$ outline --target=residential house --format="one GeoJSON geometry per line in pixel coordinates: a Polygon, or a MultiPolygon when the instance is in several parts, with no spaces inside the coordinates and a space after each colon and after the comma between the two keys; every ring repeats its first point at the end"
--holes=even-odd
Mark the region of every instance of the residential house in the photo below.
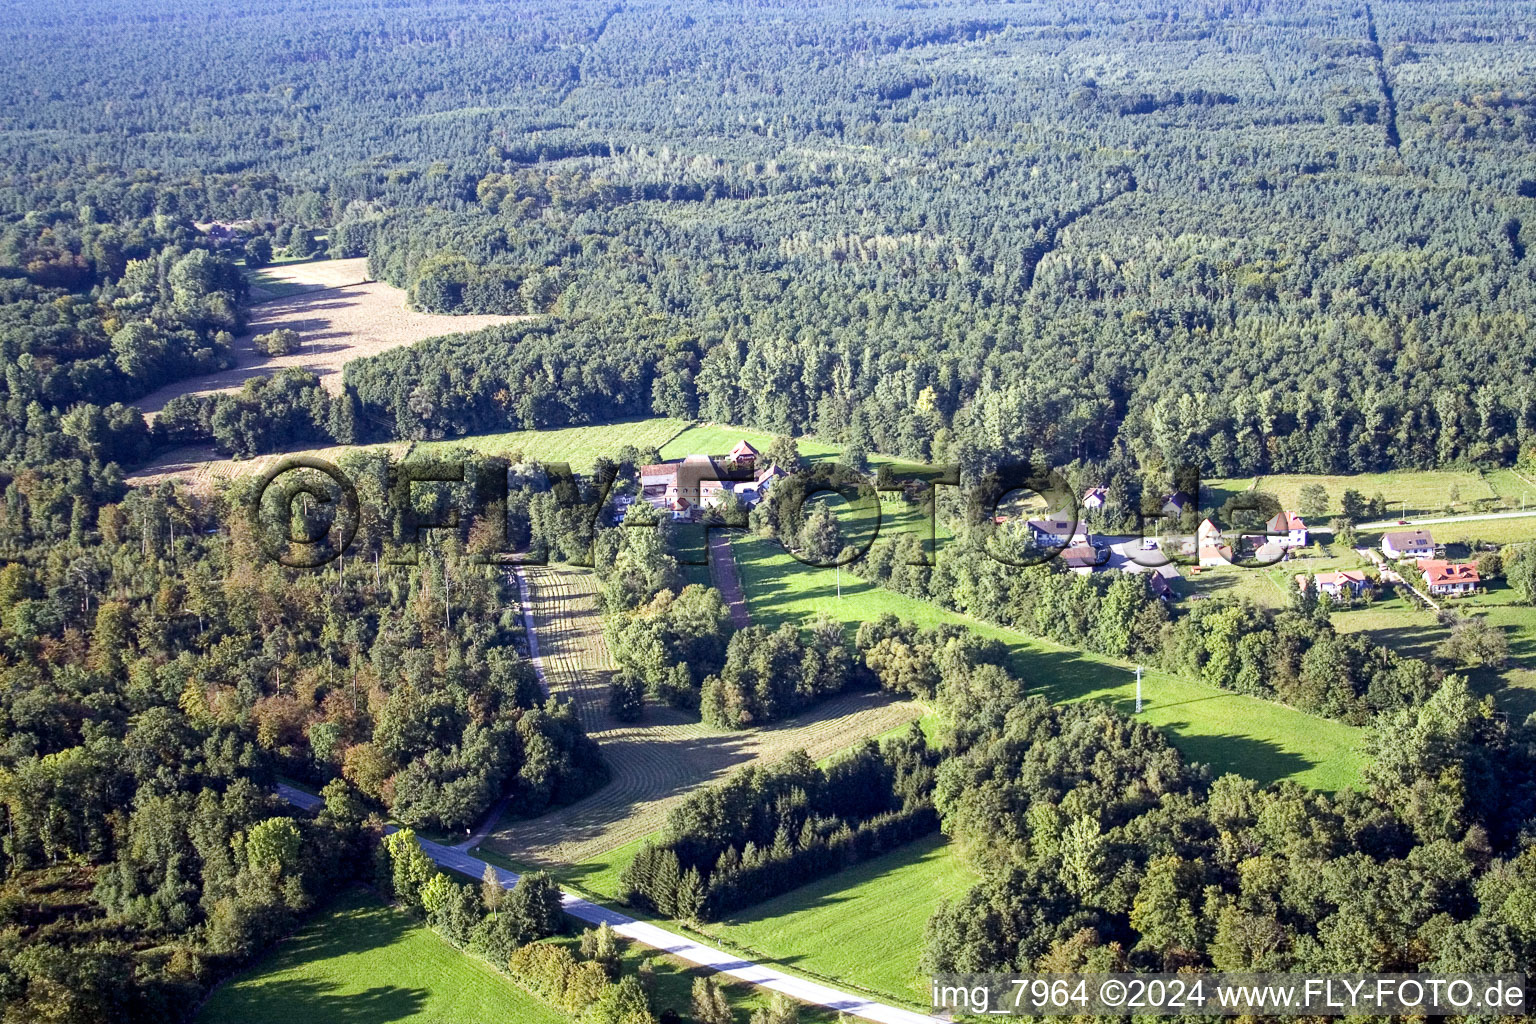
{"type": "Polygon", "coordinates": [[[1180,517],[1191,504],[1191,500],[1184,493],[1175,493],[1162,497],[1161,510],[1165,516],[1176,518],[1180,517]]]}
{"type": "Polygon", "coordinates": [[[1288,511],[1281,511],[1267,523],[1267,529],[1272,541],[1286,548],[1305,547],[1308,543],[1308,529],[1302,518],[1288,511]]]}
{"type": "Polygon", "coordinates": [[[1200,525],[1197,530],[1197,547],[1200,567],[1205,568],[1229,564],[1232,557],[1232,548],[1223,542],[1221,529],[1207,518],[1200,525]]]}
{"type": "Polygon", "coordinates": [[[732,449],[728,456],[728,461],[736,468],[750,471],[755,469],[760,454],[750,443],[743,439],[732,449]]]}
{"type": "Polygon", "coordinates": [[[1476,564],[1469,563],[1453,563],[1439,559],[1429,559],[1421,562],[1422,577],[1430,593],[1436,596],[1458,596],[1473,593],[1481,582],[1476,564]]]}
{"type": "MultiPolygon", "coordinates": [[[[1315,579],[1318,592],[1336,598],[1346,594],[1358,597],[1368,589],[1374,586],[1373,581],[1364,572],[1357,570],[1342,570],[1316,574],[1315,579]]],[[[1297,574],[1296,579],[1299,589],[1305,590],[1308,578],[1306,574],[1297,574]]]]}
{"type": "Polygon", "coordinates": [[[1062,551],[1060,555],[1069,570],[1082,574],[1090,573],[1107,558],[1107,550],[1098,549],[1086,543],[1078,543],[1071,546],[1062,551]]]}
{"type": "Polygon", "coordinates": [[[1389,559],[1412,559],[1419,560],[1432,558],[1435,552],[1435,545],[1429,531],[1421,529],[1387,532],[1382,539],[1380,548],[1389,559]]]}
{"type": "Polygon", "coordinates": [[[1102,487],[1091,487],[1085,491],[1082,501],[1083,507],[1090,510],[1096,510],[1103,507],[1107,501],[1107,490],[1102,487]]]}
{"type": "Polygon", "coordinates": [[[768,467],[758,470],[753,479],[733,484],[733,491],[747,506],[753,506],[765,496],[773,483],[788,475],[776,465],[769,465],[768,467]]]}
{"type": "Polygon", "coordinates": [[[687,498],[679,497],[669,503],[668,507],[672,514],[672,518],[676,521],[687,521],[692,519],[694,512],[694,505],[687,498]]]}
{"type": "Polygon", "coordinates": [[[734,447],[729,455],[719,459],[703,454],[691,454],[682,459],[643,466],[639,470],[642,498],[659,509],[676,513],[675,502],[688,501],[690,517],[697,509],[718,506],[728,493],[735,493],[748,505],[756,504],[771,483],[785,474],[776,465],[757,470],[759,453],[744,439],[734,447]]]}
{"type": "Polygon", "coordinates": [[[1091,539],[1085,526],[1078,523],[1073,519],[1053,516],[1049,518],[1030,519],[1026,523],[1031,539],[1037,545],[1043,547],[1067,547],[1075,545],[1090,545],[1091,539]]]}

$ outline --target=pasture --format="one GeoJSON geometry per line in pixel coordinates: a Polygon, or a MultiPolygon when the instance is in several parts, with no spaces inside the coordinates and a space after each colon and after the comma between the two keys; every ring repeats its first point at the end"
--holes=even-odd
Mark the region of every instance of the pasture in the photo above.
{"type": "Polygon", "coordinates": [[[196,1018],[202,1024],[312,1024],[317,1021],[346,1021],[358,1023],[415,1022],[422,1024],[460,1024],[467,1021],[516,1021],[520,1024],[563,1024],[568,1018],[529,994],[481,960],[463,954],[401,912],[384,905],[364,890],[354,889],[343,894],[265,956],[255,967],[213,991],[196,1018]]]}
{"type": "MultiPolygon", "coordinates": [[[[1513,589],[1496,582],[1487,592],[1448,602],[1449,608],[1461,614],[1480,616],[1505,633],[1509,643],[1510,662],[1502,669],[1483,666],[1446,666],[1465,675],[1478,692],[1492,695],[1498,708],[1517,722],[1536,712],[1536,608],[1519,602],[1513,589]]],[[[1449,635],[1448,627],[1441,625],[1436,614],[1394,593],[1369,607],[1335,611],[1331,621],[1340,632],[1366,632],[1375,641],[1411,657],[1433,658],[1435,647],[1449,635]]]]}
{"type": "MultiPolygon", "coordinates": [[[[1059,702],[1092,699],[1108,701],[1127,714],[1133,712],[1135,696],[1134,667],[1106,657],[1059,646],[954,613],[841,573],[842,596],[837,595],[838,573],[805,565],[791,558],[777,542],[744,536],[734,542],[738,566],[754,621],[774,626],[785,621],[801,623],[824,611],[851,629],[886,612],[925,626],[957,621],[979,635],[998,639],[1011,649],[1011,669],[1047,699],[1059,702]]],[[[1145,670],[1143,719],[1167,731],[1171,742],[1190,759],[1210,764],[1218,773],[1234,772],[1264,783],[1288,778],[1320,790],[1335,790],[1359,784],[1363,767],[1362,730],[1256,698],[1235,694],[1164,671],[1145,670]]]]}
{"type": "Polygon", "coordinates": [[[510,431],[425,442],[391,442],[387,444],[293,449],[286,452],[247,459],[222,458],[211,445],[191,446],[170,451],[128,476],[128,482],[136,485],[176,478],[202,491],[220,479],[234,479],[263,473],[285,455],[306,454],[337,462],[349,452],[380,448],[389,450],[396,457],[444,458],[460,450],[503,456],[517,455],[542,462],[566,462],[578,473],[590,471],[598,457],[615,458],[625,446],[660,447],[688,427],[689,421],[669,418],[648,418],[635,420],[543,430],[510,431]]]}
{"type": "Polygon", "coordinates": [[[657,417],[610,423],[541,430],[512,431],[417,443],[412,454],[423,457],[439,457],[461,449],[501,456],[521,454],[524,459],[548,463],[565,462],[576,472],[588,472],[599,458],[615,459],[624,447],[661,448],[689,429],[689,420],[657,417]]]}

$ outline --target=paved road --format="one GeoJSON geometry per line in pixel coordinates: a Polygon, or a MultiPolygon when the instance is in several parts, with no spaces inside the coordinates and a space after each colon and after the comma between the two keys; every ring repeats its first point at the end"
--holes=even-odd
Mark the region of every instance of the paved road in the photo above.
{"type": "MultiPolygon", "coordinates": [[[[751,962],[647,922],[643,922],[570,893],[562,891],[562,907],[568,915],[593,926],[605,922],[618,934],[647,946],[660,949],[684,961],[712,969],[740,981],[785,994],[802,1002],[837,1010],[879,1024],[935,1024],[940,1018],[875,1002],[867,997],[851,994],[751,962]]],[[[488,863],[465,851],[417,838],[421,847],[439,866],[479,881],[488,863]]],[[[281,782],[277,787],[279,795],[293,805],[312,811],[324,803],[320,798],[281,782]]],[[[506,889],[516,885],[518,874],[492,865],[498,882],[506,889]]]]}
{"type": "MultiPolygon", "coordinates": [[[[1536,509],[1520,511],[1420,518],[1410,518],[1406,520],[1407,525],[1427,525],[1492,520],[1536,517],[1536,509]]],[[[1383,529],[1401,525],[1400,520],[1393,519],[1359,524],[1358,529],[1383,529]]]]}

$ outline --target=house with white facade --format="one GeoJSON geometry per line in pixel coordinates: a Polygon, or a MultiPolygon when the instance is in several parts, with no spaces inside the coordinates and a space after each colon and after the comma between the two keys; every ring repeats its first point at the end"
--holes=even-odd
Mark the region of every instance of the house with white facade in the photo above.
{"type": "Polygon", "coordinates": [[[1430,593],[1435,596],[1461,596],[1475,592],[1480,583],[1480,577],[1477,565],[1470,563],[1453,563],[1439,559],[1429,559],[1420,563],[1422,577],[1430,593]]]}
{"type": "Polygon", "coordinates": [[[1435,544],[1428,530],[1419,529],[1402,531],[1395,531],[1384,534],[1381,543],[1381,550],[1390,559],[1413,559],[1420,560],[1434,557],[1435,544]]]}
{"type": "MultiPolygon", "coordinates": [[[[1336,598],[1345,595],[1357,597],[1374,586],[1373,580],[1363,572],[1358,570],[1342,570],[1334,572],[1327,572],[1316,574],[1315,579],[1318,592],[1336,598]]],[[[1305,591],[1308,578],[1307,574],[1297,574],[1296,579],[1299,589],[1305,591]]]]}
{"type": "Polygon", "coordinates": [[[1033,542],[1039,547],[1067,547],[1075,545],[1091,545],[1091,538],[1086,527],[1072,519],[1054,516],[1027,520],[1025,525],[1033,542]]]}
{"type": "Polygon", "coordinates": [[[1306,547],[1309,540],[1308,529],[1303,519],[1295,514],[1287,511],[1281,511],[1265,525],[1270,536],[1270,540],[1286,548],[1306,547]]]}

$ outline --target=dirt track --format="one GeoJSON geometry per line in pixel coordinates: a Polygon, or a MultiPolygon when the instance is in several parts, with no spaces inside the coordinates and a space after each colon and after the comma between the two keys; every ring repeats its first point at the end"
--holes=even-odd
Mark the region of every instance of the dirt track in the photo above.
{"type": "Polygon", "coordinates": [[[573,805],[527,821],[503,821],[485,845],[520,862],[545,865],[583,862],[662,828],[668,811],[697,786],[721,779],[731,771],[757,758],[775,760],[800,747],[818,760],[920,717],[917,705],[877,693],[850,693],[824,702],[793,719],[761,730],[731,732],[704,725],[694,717],[647,701],[646,716],[640,723],[620,723],[607,713],[609,676],[615,670],[602,636],[595,577],[592,571],[554,567],[528,570],[542,659],[552,693],[575,699],[585,729],[598,741],[614,777],[603,790],[573,805]]]}

